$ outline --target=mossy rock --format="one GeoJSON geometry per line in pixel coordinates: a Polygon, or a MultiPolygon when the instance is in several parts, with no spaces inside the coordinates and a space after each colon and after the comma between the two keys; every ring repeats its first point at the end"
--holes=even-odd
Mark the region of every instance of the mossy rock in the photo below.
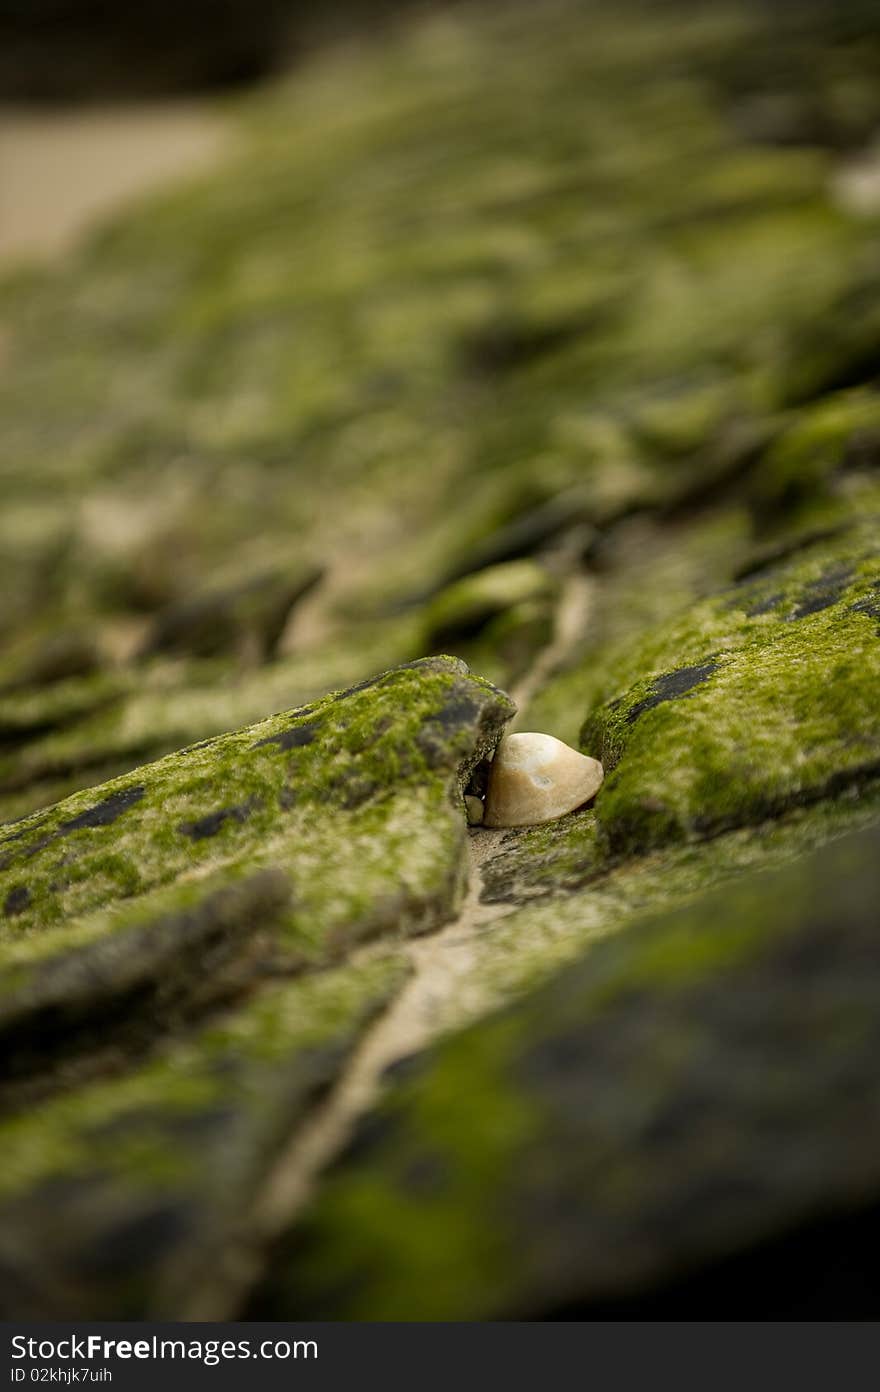
{"type": "Polygon", "coordinates": [[[184,1296],[211,1284],[213,1263],[228,1249],[273,1158],[341,1068],[368,1021],[399,990],[409,968],[399,948],[401,936],[439,926],[455,912],[466,878],[463,790],[473,765],[490,754],[514,708],[510,700],[455,659],[438,657],[394,669],[315,703],[188,749],[3,829],[0,851],[3,940],[0,955],[0,1028],[7,1064],[2,1094],[4,1236],[0,1248],[9,1310],[72,1317],[101,1306],[123,1314],[174,1313],[184,1296]],[[332,966],[369,937],[386,940],[370,961],[332,966]]]}
{"type": "Polygon", "coordinates": [[[508,683],[518,678],[552,637],[554,602],[558,595],[558,583],[550,571],[535,560],[523,558],[483,569],[444,588],[426,607],[423,643],[426,648],[455,651],[477,669],[508,683]]]}
{"type": "MultiPolygon", "coordinates": [[[[314,1211],[321,1250],[275,1268],[260,1309],[445,1314],[552,1312],[616,1300],[611,1276],[582,1278],[578,1166],[592,1141],[587,1109],[566,1120],[552,1071],[547,1094],[506,1067],[564,1029],[595,1031],[596,1062],[574,1050],[572,1069],[603,1105],[611,1164],[598,1175],[612,1258],[649,1210],[654,1145],[646,1089],[668,1122],[692,1095],[688,1059],[713,1059],[714,1105],[738,1105],[751,965],[726,958],[738,880],[797,857],[806,887],[843,873],[816,848],[878,818],[878,559],[876,219],[840,197],[842,166],[880,121],[877,17],[813,6],[807,19],[745,5],[600,8],[559,0],[537,6],[462,7],[420,16],[374,43],[310,56],[294,76],[236,106],[242,143],[204,177],[122,213],[57,264],[0,280],[2,458],[0,485],[0,1032],[9,1066],[0,1094],[8,1236],[0,1251],[11,1314],[163,1314],[194,1310],[256,1234],[247,1227],[269,1168],[343,1070],[370,1019],[399,993],[409,957],[434,964],[429,1035],[453,1029],[517,998],[512,1014],[452,1040],[391,1103],[374,1150],[362,1138],[314,1211]],[[492,682],[522,691],[523,722],[604,757],[608,777],[593,809],[536,829],[467,832],[460,791],[514,709],[492,682]],[[641,981],[638,1018],[594,983],[647,957],[646,911],[670,916],[655,932],[701,979],[641,981]],[[682,906],[720,885],[717,958],[682,906]],[[463,924],[428,947],[406,939],[454,919],[473,862],[484,863],[463,924]],[[613,1132],[614,1110],[645,1122],[638,1136],[613,1132]],[[423,653],[448,646],[482,675],[423,653]],[[674,1064],[680,1024],[695,1050],[674,1064]],[[640,1019],[658,1053],[637,1050],[640,1019]]],[[[816,1045],[798,1025],[788,1043],[766,1039],[779,1097],[758,1086],[761,1125],[830,1157],[816,1184],[837,1205],[841,1152],[806,1125],[804,1068],[816,1067],[815,1126],[839,1124],[816,1045]]],[[[861,1087],[863,980],[832,962],[818,982],[854,999],[851,1060],[832,1025],[828,1057],[861,1087]]],[[[795,960],[790,990],[755,956],[758,1000],[806,1011],[814,982],[795,960]]],[[[650,1235],[671,1273],[688,1232],[681,1189],[650,1235]]],[[[767,888],[753,922],[814,942],[767,888]]],[[[754,1232],[803,1221],[773,1193],[754,1232]]],[[[859,917],[842,889],[840,953],[856,952],[859,917]]]]}
{"type": "Polygon", "coordinates": [[[797,557],[700,604],[623,652],[601,679],[606,690],[619,682],[618,693],[591,713],[580,735],[584,750],[605,762],[607,776],[595,807],[601,835],[613,855],[628,854],[682,838],[712,835],[726,828],[760,821],[796,805],[861,787],[880,774],[880,713],[874,693],[880,680],[880,648],[876,618],[880,565],[872,524],[856,535],[818,545],[797,557]]]}
{"type": "Polygon", "coordinates": [[[161,652],[179,652],[210,657],[230,651],[255,662],[265,660],[274,654],[292,607],[322,578],[320,569],[304,565],[288,574],[279,574],[273,571],[248,577],[236,585],[186,597],[167,606],[158,613],[141,649],[142,655],[149,656],[161,652]]]}
{"type": "Polygon", "coordinates": [[[434,657],[381,675],[345,692],[179,753],[6,828],[0,839],[0,892],[3,938],[1,1029],[26,1057],[11,1076],[55,1070],[58,1056],[103,1055],[110,1041],[123,1050],[161,1040],[170,1018],[184,1021],[278,969],[295,970],[330,962],[367,937],[426,931],[453,915],[463,889],[465,824],[462,790],[473,765],[490,753],[514,707],[505,696],[454,659],[434,657]],[[200,954],[213,962],[213,985],[191,970],[200,954]]]}
{"type": "Polygon", "coordinates": [[[518,560],[481,570],[447,587],[431,602],[426,614],[426,638],[429,645],[442,645],[476,636],[493,620],[516,606],[532,601],[552,601],[555,587],[551,575],[535,561],[518,560]]]}
{"type": "MultiPolygon", "coordinates": [[[[270,854],[274,837],[286,839],[314,864],[321,864],[335,841],[340,854],[361,839],[379,843],[396,822],[402,802],[414,813],[418,806],[443,830],[440,839],[453,847],[464,820],[455,803],[472,766],[492,750],[514,708],[508,698],[453,659],[431,658],[389,672],[303,708],[273,716],[249,728],[192,746],[140,770],[137,776],[80,793],[53,808],[6,827],[0,836],[0,897],[4,904],[4,935],[8,941],[64,923],[77,916],[148,891],[183,876],[270,854]]],[[[407,842],[411,858],[417,845],[417,815],[413,815],[407,842]]],[[[406,867],[388,864],[392,884],[406,867]]],[[[342,886],[327,887],[327,902],[333,903],[342,886]]]]}
{"type": "Polygon", "coordinates": [[[671,913],[717,888],[734,885],[740,878],[809,858],[830,841],[876,824],[880,818],[880,785],[875,781],[858,795],[833,798],[798,808],[753,826],[743,826],[711,838],[668,844],[649,853],[615,860],[599,838],[595,812],[575,813],[549,826],[509,831],[483,869],[482,899],[493,919],[491,932],[477,939],[470,967],[481,983],[483,1009],[532,990],[563,964],[573,962],[595,942],[625,930],[647,914],[671,913]]]}
{"type": "Polygon", "coordinates": [[[880,401],[872,390],[862,388],[827,394],[794,414],[769,448],[750,487],[750,501],[758,528],[764,533],[808,531],[810,524],[828,526],[837,515],[838,523],[846,521],[853,510],[852,490],[860,472],[877,474],[880,469],[880,401]]]}
{"type": "Polygon", "coordinates": [[[660,1310],[668,1316],[798,1314],[817,1309],[816,1274],[829,1252],[846,1257],[857,1313],[877,1317],[872,1228],[852,1216],[873,1214],[880,1199],[880,1095],[875,1068],[880,1007],[876,914],[878,838],[876,827],[773,875],[758,875],[601,944],[516,1006],[452,1039],[408,1068],[359,1131],[316,1203],[280,1249],[250,1313],[272,1318],[449,1319],[581,1317],[660,1310]]]}
{"type": "MultiPolygon", "coordinates": [[[[271,596],[262,615],[245,614],[222,583],[231,554],[246,585],[307,558],[332,575],[349,551],[356,562],[337,590],[347,638],[385,605],[434,592],[454,576],[530,554],[572,523],[604,526],[626,510],[669,505],[706,486],[727,486],[762,441],[831,387],[866,391],[876,372],[871,353],[877,280],[870,225],[839,208],[831,192],[836,145],[779,146],[752,138],[741,122],[739,85],[757,53],[799,52],[796,81],[823,84],[827,110],[876,123],[876,35],[868,24],[854,49],[825,12],[806,33],[737,5],[713,16],[627,4],[628,21],[560,2],[535,13],[485,9],[427,18],[373,48],[329,53],[241,108],[244,145],[214,172],[118,217],[56,268],[9,277],[0,289],[3,332],[4,506],[0,522],[2,639],[16,644],[50,615],[55,629],[81,630],[100,653],[155,609],[171,605],[172,633],[139,636],[180,651],[220,641],[231,673],[242,646],[271,657],[277,613],[271,596]],[[224,595],[218,632],[198,635],[198,610],[224,595]],[[682,80],[691,63],[707,80],[682,80]]],[[[191,739],[245,722],[233,717],[191,739]]]]}
{"type": "Polygon", "coordinates": [[[248,1209],[285,1144],[339,1074],[365,1028],[401,986],[407,969],[398,957],[386,956],[367,966],[341,968],[293,982],[272,985],[230,1015],[220,1017],[164,1050],[160,1057],[119,1077],[63,1092],[37,1109],[16,1113],[0,1122],[4,1157],[1,1191],[0,1306],[5,1317],[87,1318],[100,1308],[122,1318],[177,1318],[196,1293],[210,1287],[227,1252],[246,1231],[248,1209]]]}
{"type": "Polygon", "coordinates": [[[595,810],[589,810],[573,813],[545,825],[510,831],[504,836],[496,853],[488,862],[484,870],[483,900],[490,903],[505,902],[518,903],[525,900],[564,893],[579,887],[601,872],[606,867],[607,857],[598,841],[595,810]]]}
{"type": "Polygon", "coordinates": [[[365,680],[390,661],[394,664],[418,657],[418,624],[406,615],[358,625],[357,631],[338,635],[315,651],[289,654],[263,666],[231,665],[222,659],[163,658],[58,681],[49,687],[33,687],[0,695],[0,816],[9,821],[57,801],[77,789],[97,783],[193,743],[261,719],[268,710],[311,703],[328,692],[365,680]]]}

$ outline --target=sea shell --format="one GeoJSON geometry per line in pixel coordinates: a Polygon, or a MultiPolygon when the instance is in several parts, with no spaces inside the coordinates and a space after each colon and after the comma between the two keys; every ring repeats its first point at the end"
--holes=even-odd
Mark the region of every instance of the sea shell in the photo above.
{"type": "Polygon", "coordinates": [[[579,752],[552,736],[539,733],[524,732],[508,735],[500,741],[490,768],[483,823],[487,827],[507,827],[539,824],[559,817],[582,805],[593,797],[602,783],[604,771],[600,762],[579,752]]]}

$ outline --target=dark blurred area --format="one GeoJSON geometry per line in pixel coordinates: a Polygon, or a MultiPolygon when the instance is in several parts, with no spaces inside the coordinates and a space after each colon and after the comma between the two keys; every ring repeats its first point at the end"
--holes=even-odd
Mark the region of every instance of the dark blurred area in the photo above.
{"type": "MultiPolygon", "coordinates": [[[[470,0],[345,0],[323,7],[302,0],[153,0],[149,3],[109,3],[105,0],[0,0],[0,102],[63,103],[182,95],[244,86],[288,66],[323,44],[370,33],[395,20],[444,9],[467,7],[470,0]]],[[[742,64],[726,64],[723,74],[707,73],[709,79],[721,78],[732,99],[744,103],[744,135],[761,143],[846,148],[865,138],[876,110],[869,98],[829,106],[821,85],[812,86],[817,30],[844,66],[853,49],[877,36],[878,5],[872,0],[747,0],[738,8],[775,29],[779,42],[750,52],[742,64]]],[[[655,0],[656,13],[676,11],[675,0],[655,0]]],[[[520,8],[523,0],[507,0],[502,9],[520,8]]],[[[533,0],[536,6],[553,4],[553,0],[533,0]]]]}
{"type": "Polygon", "coordinates": [[[348,0],[323,7],[304,0],[151,0],[147,3],[110,3],[106,0],[0,0],[0,100],[55,101],[88,98],[142,97],[243,85],[263,76],[318,43],[342,36],[398,12],[425,9],[424,0],[348,0]]]}

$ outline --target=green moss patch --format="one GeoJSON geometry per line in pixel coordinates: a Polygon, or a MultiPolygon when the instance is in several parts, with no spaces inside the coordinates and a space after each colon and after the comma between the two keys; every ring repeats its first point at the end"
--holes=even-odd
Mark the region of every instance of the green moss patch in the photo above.
{"type": "Polygon", "coordinates": [[[18,1294],[7,1291],[0,1305],[63,1317],[85,1317],[98,1308],[111,1308],[123,1315],[179,1315],[194,1287],[209,1282],[219,1256],[241,1227],[243,1214],[274,1157],[337,1075],[366,1025],[401,985],[406,971],[398,959],[387,957],[356,969],[346,968],[269,989],[226,1019],[221,1018],[154,1062],[112,1081],[83,1088],[1,1123],[4,1159],[0,1195],[3,1266],[18,1271],[18,1294]]]}
{"type": "MultiPolygon", "coordinates": [[[[323,899],[352,892],[370,900],[369,841],[389,894],[414,882],[405,862],[395,866],[391,851],[400,827],[398,797],[406,796],[416,866],[421,817],[446,872],[445,911],[454,901],[458,872],[453,852],[464,826],[454,798],[471,765],[492,748],[513,708],[507,698],[452,659],[434,659],[384,674],[317,703],[191,747],[99,789],[89,790],[0,833],[0,903],[6,905],[3,922],[8,937],[52,927],[122,899],[130,899],[186,875],[202,874],[250,858],[258,865],[284,841],[282,856],[296,876],[297,846],[310,867],[325,858],[332,873],[321,876],[323,899]],[[363,848],[365,863],[360,877],[351,848],[363,848]]],[[[437,894],[439,876],[435,870],[424,903],[437,894]]],[[[320,919],[309,927],[313,938],[320,939],[320,919]]]]}
{"type": "MultiPolygon", "coordinates": [[[[282,1244],[251,1312],[275,1317],[464,1319],[591,1315],[621,1304],[632,1313],[656,1292],[668,1291],[674,1315],[676,1282],[693,1277],[682,1300],[692,1302],[723,1259],[785,1232],[817,1211],[843,1218],[854,1206],[875,1204],[880,1190],[877,982],[873,903],[877,890],[877,829],[771,876],[755,876],[600,945],[519,1004],[432,1051],[394,1090],[354,1143],[298,1229],[282,1244]]],[[[774,1296],[754,1263],[758,1287],[737,1294],[738,1308],[759,1311],[774,1296]]],[[[717,1316],[734,1292],[720,1280],[701,1297],[717,1316]]]]}
{"type": "Polygon", "coordinates": [[[702,603],[624,652],[601,680],[606,690],[619,680],[624,691],[596,709],[582,728],[582,747],[605,762],[607,776],[595,807],[601,834],[613,854],[630,853],[684,837],[710,835],[870,781],[880,773],[880,714],[873,694],[880,672],[876,627],[864,606],[877,591],[879,558],[864,538],[844,537],[702,603]]]}

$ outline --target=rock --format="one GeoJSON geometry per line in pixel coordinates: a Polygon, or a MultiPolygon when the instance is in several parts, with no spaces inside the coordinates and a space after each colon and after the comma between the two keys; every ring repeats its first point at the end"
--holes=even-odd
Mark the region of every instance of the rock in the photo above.
{"type": "Polygon", "coordinates": [[[444,586],[493,567],[537,553],[557,542],[560,535],[577,527],[585,527],[584,548],[588,547],[597,535],[586,520],[589,515],[589,497],[580,485],[558,495],[553,496],[521,512],[499,527],[488,536],[479,539],[466,554],[452,565],[444,578],[444,586]]]}
{"type": "Polygon", "coordinates": [[[99,671],[87,676],[74,676],[45,685],[0,689],[0,789],[28,781],[27,757],[20,754],[20,750],[42,736],[76,726],[86,718],[113,709],[131,689],[131,682],[124,673],[99,671]]]}
{"type": "Polygon", "coordinates": [[[608,774],[597,813],[600,836],[615,856],[758,821],[847,789],[854,795],[880,772],[880,710],[872,692],[880,679],[880,646],[869,608],[879,592],[875,523],[870,519],[837,535],[823,538],[756,576],[699,601],[604,657],[594,652],[582,664],[584,688],[594,682],[603,693],[582,728],[582,744],[600,755],[608,774]]]}
{"type": "Polygon", "coordinates": [[[504,838],[504,844],[483,868],[482,900],[491,903],[520,903],[552,895],[555,902],[560,895],[579,889],[607,871],[607,861],[597,837],[596,809],[592,807],[557,820],[530,827],[522,827],[504,838]]]}
{"type": "Polygon", "coordinates": [[[318,583],[322,575],[321,568],[304,564],[298,571],[288,574],[270,573],[253,576],[232,587],[196,595],[171,603],[157,615],[140,651],[140,656],[147,657],[163,652],[213,656],[227,652],[252,661],[265,661],[272,655],[293,606],[318,583]]]}
{"type": "Polygon", "coordinates": [[[190,1315],[229,1267],[250,1270],[250,1218],[286,1139],[293,1143],[417,958],[425,1017],[415,1043],[382,1026],[391,1053],[446,1037],[408,1067],[389,1057],[390,1104],[369,1117],[337,1173],[315,1176],[314,1247],[274,1263],[262,1309],[442,1315],[631,1308],[643,1289],[667,1307],[681,1283],[742,1261],[722,1309],[735,1315],[765,1269],[778,1275],[764,1301],[848,1270],[842,1207],[870,1233],[876,1181],[856,1142],[873,1105],[865,1081],[875,989],[871,938],[859,925],[877,895],[857,856],[850,873],[865,910],[850,903],[846,870],[820,847],[880,817],[880,440],[876,228],[834,206],[829,152],[744,141],[734,110],[753,85],[825,107],[866,132],[880,123],[877,16],[855,30],[820,5],[797,30],[738,0],[732,22],[615,11],[562,0],[555,6],[459,7],[447,23],[421,17],[374,49],[330,53],[245,113],[242,150],[197,181],[119,213],[65,262],[0,278],[2,472],[0,611],[0,1286],[13,1314],[190,1315]],[[485,798],[484,771],[514,706],[501,692],[515,678],[529,705],[521,722],[602,760],[608,776],[591,807],[537,826],[468,833],[463,796],[485,798]],[[304,562],[326,575],[286,624],[304,562]],[[755,872],[794,861],[777,894],[755,872]],[[450,923],[463,918],[422,950],[407,938],[450,923]],[[840,914],[838,940],[808,916],[840,914]],[[473,670],[453,658],[416,660],[447,643],[473,670]],[[806,1257],[785,1265],[786,1232],[806,1257]]]}
{"type": "Polygon", "coordinates": [[[6,660],[0,670],[0,697],[13,692],[18,693],[33,687],[50,686],[68,679],[86,676],[100,670],[102,663],[101,655],[92,639],[85,633],[63,631],[29,643],[16,665],[6,660]]]}
{"type": "Polygon", "coordinates": [[[209,659],[176,657],[172,668],[160,661],[64,680],[50,687],[0,697],[0,823],[47,806],[89,784],[98,784],[181,748],[263,718],[268,711],[310,704],[329,691],[350,687],[389,665],[405,662],[413,655],[412,620],[396,618],[360,626],[313,651],[299,652],[257,667],[241,663],[237,653],[209,659]]]}
{"type": "Polygon", "coordinates": [[[58,1069],[72,1068],[80,1078],[136,1058],[281,970],[292,972],[336,962],[359,940],[435,928],[453,914],[464,888],[462,794],[473,764],[488,756],[513,708],[508,700],[453,659],[430,659],[377,677],[322,701],[189,748],[0,830],[0,1037],[5,1043],[10,1096],[42,1095],[58,1086],[58,1069]]]}
{"type": "MultiPolygon", "coordinates": [[[[875,783],[857,798],[829,799],[790,811],[773,820],[732,830],[709,839],[671,845],[653,854],[614,859],[598,836],[596,811],[592,808],[537,827],[507,831],[483,867],[481,902],[495,907],[492,931],[474,945],[468,968],[483,990],[483,1008],[527,992],[602,939],[624,931],[647,914],[672,913],[693,900],[763,870],[778,868],[812,856],[831,840],[876,825],[880,819],[880,786],[875,783]]],[[[455,1023],[463,1023],[474,1015],[461,1014],[455,1023]]]]}
{"type": "Polygon", "coordinates": [[[427,644],[445,647],[451,643],[473,639],[493,620],[511,608],[529,601],[551,600],[557,588],[553,578],[546,568],[534,560],[525,558],[494,565],[467,575],[444,588],[429,604],[425,616],[425,640],[427,644]]]}
{"type": "Polygon", "coordinates": [[[766,452],[760,466],[746,488],[756,530],[764,537],[789,546],[814,528],[847,523],[852,509],[846,496],[860,468],[875,469],[880,452],[880,402],[875,391],[865,386],[826,394],[799,411],[766,452]]]}
{"type": "Polygon", "coordinates": [[[4,1083],[0,1093],[0,1264],[3,1312],[74,1318],[98,1307],[123,1315],[171,1313],[212,1284],[220,1257],[240,1241],[242,1218],[276,1156],[339,1073],[368,1022],[397,994],[408,972],[400,935],[434,929],[453,915],[464,891],[466,830],[460,804],[473,767],[490,756],[514,705],[457,659],[440,656],[388,671],[313,703],[195,745],[0,830],[0,1038],[4,1053],[4,1083]],[[345,963],[352,947],[376,939],[369,962],[345,963]]]}
{"type": "Polygon", "coordinates": [[[406,982],[407,966],[394,952],[361,967],[347,967],[267,986],[228,1012],[171,1041],[151,1060],[78,1088],[67,1085],[48,1100],[0,1120],[5,1161],[0,1179],[0,1307],[4,1318],[88,1318],[98,1308],[123,1317],[175,1317],[223,1275],[223,1256],[243,1241],[243,1221],[275,1159],[337,1077],[369,1024],[406,982]]]}
{"type": "Polygon", "coordinates": [[[596,794],[603,780],[603,769],[600,762],[582,754],[550,735],[523,732],[505,736],[499,745],[491,764],[483,823],[489,827],[509,827],[533,825],[555,819],[585,804],[596,794]]]}
{"type": "Polygon", "coordinates": [[[753,875],[598,944],[516,1005],[448,1040],[415,1062],[359,1130],[311,1209],[280,1245],[250,1315],[278,1319],[457,1319],[663,1317],[877,1317],[875,1212],[880,1201],[880,940],[876,931],[880,834],[876,826],[771,874],[753,875]]]}
{"type": "Polygon", "coordinates": [[[465,801],[468,823],[471,825],[478,825],[482,824],[484,817],[484,804],[481,798],[471,795],[465,794],[465,801]]]}
{"type": "MultiPolygon", "coordinates": [[[[308,961],[302,953],[283,945],[286,910],[289,920],[291,885],[288,875],[277,865],[243,877],[216,872],[195,889],[186,885],[144,896],[114,915],[99,912],[78,923],[74,931],[46,933],[18,949],[7,947],[0,962],[0,1038],[7,1064],[0,1092],[0,1108],[32,1104],[56,1088],[55,1067],[75,1068],[78,1080],[101,1073],[124,1057],[135,1058],[180,1029],[255,987],[279,970],[295,971],[308,961]]],[[[3,907],[9,917],[12,890],[3,907]]],[[[20,912],[31,902],[26,890],[20,912]]]]}
{"type": "Polygon", "coordinates": [[[70,925],[81,916],[157,890],[222,861],[224,865],[288,864],[300,881],[297,897],[306,939],[321,953],[338,951],[357,920],[368,934],[386,918],[424,930],[450,912],[461,887],[460,853],[465,833],[459,802],[473,766],[491,753],[514,709],[509,699],[454,658],[432,658],[387,672],[311,704],[180,751],[102,787],[87,790],[0,831],[0,902],[27,877],[28,905],[0,919],[0,941],[70,925]],[[407,865],[399,863],[405,841],[407,865]]]}
{"type": "Polygon", "coordinates": [[[492,566],[463,578],[445,588],[427,605],[422,640],[425,649],[456,652],[476,668],[499,682],[512,683],[551,639],[553,623],[553,605],[558,593],[558,582],[546,567],[533,560],[524,558],[492,566]]]}

